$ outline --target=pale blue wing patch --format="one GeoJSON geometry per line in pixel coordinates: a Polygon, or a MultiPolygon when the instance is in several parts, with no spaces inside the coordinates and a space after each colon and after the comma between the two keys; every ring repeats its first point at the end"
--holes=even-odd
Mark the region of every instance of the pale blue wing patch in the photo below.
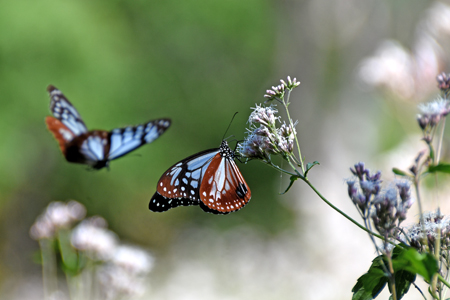
{"type": "Polygon", "coordinates": [[[166,171],[158,183],[157,190],[160,195],[168,199],[184,199],[197,202],[200,201],[199,190],[200,183],[208,167],[213,159],[218,154],[218,149],[210,149],[189,157],[173,166],[166,171]]]}
{"type": "Polygon", "coordinates": [[[81,145],[80,149],[80,153],[85,157],[86,161],[93,165],[99,161],[101,161],[105,160],[105,146],[107,142],[107,140],[97,135],[90,135],[85,139],[81,145]]]}
{"type": "Polygon", "coordinates": [[[110,149],[108,159],[110,160],[118,158],[132,151],[145,144],[152,142],[165,132],[170,125],[170,120],[166,119],[160,119],[158,120],[154,120],[142,125],[125,127],[112,130],[110,134],[110,149]]]}

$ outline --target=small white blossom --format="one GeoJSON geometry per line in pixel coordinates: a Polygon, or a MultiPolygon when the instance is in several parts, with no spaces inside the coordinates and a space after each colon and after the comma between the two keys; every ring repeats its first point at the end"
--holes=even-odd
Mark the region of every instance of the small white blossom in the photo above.
{"type": "Polygon", "coordinates": [[[275,120],[280,119],[274,115],[279,111],[272,106],[264,107],[256,105],[256,107],[251,109],[254,111],[250,114],[248,122],[251,124],[255,124],[255,123],[263,125],[272,128],[276,127],[275,126],[275,120]]]}
{"type": "Polygon", "coordinates": [[[440,98],[433,101],[426,103],[419,104],[418,107],[422,114],[427,115],[433,116],[434,115],[439,115],[446,116],[449,112],[449,101],[445,99],[441,98],[440,98]]]}
{"type": "Polygon", "coordinates": [[[93,259],[106,260],[112,257],[116,248],[118,239],[115,233],[101,226],[107,222],[103,219],[99,217],[84,220],[76,227],[75,227],[72,233],[71,240],[72,245],[77,249],[81,251],[85,251],[88,256],[93,259]],[[103,222],[99,221],[103,220],[103,222]]]}
{"type": "Polygon", "coordinates": [[[129,272],[133,274],[145,274],[149,273],[153,266],[153,257],[146,251],[142,249],[135,246],[121,245],[116,250],[111,260],[115,264],[123,268],[129,272]]]}
{"type": "Polygon", "coordinates": [[[30,234],[33,239],[53,238],[56,233],[59,229],[66,228],[70,226],[75,222],[83,219],[86,214],[86,210],[84,206],[76,201],[73,200],[67,203],[59,202],[60,201],[50,203],[42,214],[38,217],[36,221],[32,226],[30,230],[30,234]]]}
{"type": "Polygon", "coordinates": [[[102,295],[102,299],[108,300],[138,297],[143,295],[145,291],[145,282],[143,277],[134,276],[122,268],[117,266],[113,264],[108,263],[100,268],[98,272],[97,277],[101,287],[100,291],[102,295]]]}

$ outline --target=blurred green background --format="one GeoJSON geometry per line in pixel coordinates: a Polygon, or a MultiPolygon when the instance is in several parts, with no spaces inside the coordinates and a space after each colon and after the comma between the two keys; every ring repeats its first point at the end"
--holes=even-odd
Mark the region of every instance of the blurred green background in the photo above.
{"type": "MultiPolygon", "coordinates": [[[[394,39],[411,48],[417,37],[417,27],[433,1],[287,1],[238,0],[216,1],[194,0],[139,1],[93,0],[0,1],[0,284],[13,278],[19,280],[39,275],[40,267],[30,259],[39,246],[28,235],[29,227],[50,201],[74,199],[86,205],[89,215],[101,215],[124,241],[148,247],[160,258],[161,269],[173,250],[193,236],[189,231],[209,230],[204,239],[220,236],[228,246],[226,237],[238,233],[250,242],[257,235],[260,243],[284,244],[279,239],[302,241],[305,235],[317,235],[315,243],[322,242],[314,229],[320,221],[325,228],[334,227],[330,218],[314,211],[318,207],[331,213],[307,188],[299,183],[287,196],[278,196],[288,180],[260,163],[238,164],[252,191],[252,200],[243,210],[226,216],[207,215],[199,207],[177,208],[163,214],[151,213],[147,206],[161,174],[174,163],[201,150],[218,147],[233,114],[239,112],[227,134],[242,140],[251,106],[264,101],[264,91],[289,74],[303,83],[292,95],[291,116],[299,121],[297,128],[306,160],[321,162],[320,171],[310,175],[329,197],[341,197],[343,206],[351,212],[356,213],[345,198],[346,190],[341,181],[348,176],[348,167],[360,160],[377,161],[377,152],[393,149],[409,131],[417,133],[414,120],[416,102],[427,98],[402,101],[391,94],[373,94],[361,82],[357,71],[362,59],[371,55],[383,39],[394,39]],[[54,138],[46,129],[43,118],[50,114],[46,88],[49,83],[59,88],[75,106],[90,129],[111,129],[167,116],[173,120],[171,128],[155,142],[111,163],[110,170],[92,171],[81,165],[70,164],[65,161],[54,138]]],[[[307,243],[291,245],[292,254],[307,257],[300,248],[307,243]]],[[[291,267],[297,270],[317,269],[297,261],[291,267]]],[[[367,250],[366,264],[356,271],[361,274],[368,267],[373,250],[367,250]]],[[[352,283],[342,285],[344,299],[349,297],[352,283]]],[[[301,281],[308,286],[306,278],[299,276],[292,278],[292,286],[301,281]]],[[[293,295],[287,287],[284,299],[299,299],[299,294],[293,295]]],[[[445,70],[446,57],[444,53],[440,69],[445,70]]],[[[358,276],[351,275],[348,282],[354,282],[358,276]]],[[[261,259],[272,259],[268,252],[261,259]]]]}

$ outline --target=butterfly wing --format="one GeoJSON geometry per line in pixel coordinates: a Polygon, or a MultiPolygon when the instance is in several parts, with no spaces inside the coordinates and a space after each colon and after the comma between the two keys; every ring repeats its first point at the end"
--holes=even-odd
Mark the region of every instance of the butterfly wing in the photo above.
{"type": "Polygon", "coordinates": [[[251,192],[241,173],[232,157],[217,154],[213,159],[206,170],[199,191],[201,200],[203,204],[202,207],[205,211],[217,214],[226,214],[243,208],[250,200],[251,196],[251,192]],[[209,209],[207,211],[204,206],[209,209]]]}
{"type": "Polygon", "coordinates": [[[66,144],[74,139],[76,135],[65,125],[59,120],[53,117],[48,116],[45,120],[47,126],[50,132],[52,132],[55,138],[58,142],[61,150],[64,155],[66,155],[66,144]]]}
{"type": "Polygon", "coordinates": [[[199,188],[205,173],[212,160],[218,153],[219,149],[209,149],[193,155],[177,163],[171,167],[163,174],[158,183],[157,190],[151,199],[149,205],[149,210],[156,212],[163,212],[175,207],[180,206],[199,205],[201,201],[199,193],[199,188]]]}
{"type": "Polygon", "coordinates": [[[50,109],[54,117],[63,123],[73,134],[77,136],[88,132],[86,126],[80,116],[78,112],[75,108],[70,102],[62,93],[62,92],[55,87],[50,84],[47,88],[51,99],[50,109]]]}
{"type": "Polygon", "coordinates": [[[153,142],[156,139],[170,127],[171,123],[171,119],[156,119],[158,120],[153,120],[141,125],[115,129],[110,132],[110,145],[108,157],[108,160],[116,159],[145,144],[153,142]]]}

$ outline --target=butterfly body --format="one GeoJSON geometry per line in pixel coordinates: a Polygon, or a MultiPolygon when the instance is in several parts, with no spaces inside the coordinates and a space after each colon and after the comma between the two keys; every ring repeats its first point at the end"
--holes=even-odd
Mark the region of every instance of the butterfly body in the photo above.
{"type": "Polygon", "coordinates": [[[149,205],[149,209],[156,212],[163,212],[175,207],[180,206],[199,205],[204,211],[216,214],[226,214],[240,209],[248,203],[251,197],[251,192],[248,186],[234,161],[234,152],[229,147],[226,141],[223,141],[219,148],[206,150],[191,156],[181,161],[174,165],[165,172],[159,181],[156,192],[150,201],[149,205]]]}
{"type": "Polygon", "coordinates": [[[116,159],[159,137],[169,127],[171,123],[170,119],[161,119],[153,120],[141,125],[115,129],[111,131],[99,130],[94,130],[88,131],[78,112],[59,90],[50,85],[48,89],[51,99],[50,109],[55,117],[46,117],[46,122],[48,129],[52,132],[59,144],[61,150],[67,161],[74,163],[86,164],[95,169],[100,169],[109,165],[109,161],[116,159]]]}

